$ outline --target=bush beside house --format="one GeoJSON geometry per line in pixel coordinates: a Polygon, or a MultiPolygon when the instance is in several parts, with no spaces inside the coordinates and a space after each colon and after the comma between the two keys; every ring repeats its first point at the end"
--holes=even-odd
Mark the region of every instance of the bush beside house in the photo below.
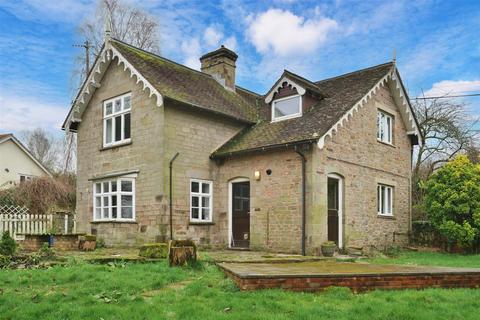
{"type": "Polygon", "coordinates": [[[458,247],[466,249],[476,247],[480,244],[480,165],[472,164],[466,156],[460,156],[448,163],[434,173],[424,186],[425,192],[425,200],[424,204],[429,220],[436,231],[447,239],[449,248],[450,249],[458,247]]]}

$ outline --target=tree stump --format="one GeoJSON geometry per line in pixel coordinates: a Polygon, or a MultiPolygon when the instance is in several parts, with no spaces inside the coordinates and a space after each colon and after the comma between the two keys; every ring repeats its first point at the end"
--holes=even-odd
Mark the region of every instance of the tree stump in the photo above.
{"type": "Polygon", "coordinates": [[[169,264],[171,266],[182,266],[186,264],[192,262],[196,262],[197,258],[196,246],[194,242],[190,240],[169,240],[168,252],[169,264]]]}
{"type": "Polygon", "coordinates": [[[96,247],[96,237],[93,235],[88,235],[80,237],[79,242],[79,249],[83,251],[94,251],[96,247]]]}

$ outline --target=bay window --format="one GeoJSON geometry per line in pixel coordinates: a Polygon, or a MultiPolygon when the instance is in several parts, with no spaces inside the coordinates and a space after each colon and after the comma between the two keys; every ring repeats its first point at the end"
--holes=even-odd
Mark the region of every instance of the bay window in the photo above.
{"type": "Polygon", "coordinates": [[[94,192],[93,221],[100,221],[105,220],[110,221],[131,221],[135,220],[135,179],[131,178],[115,178],[94,183],[94,192]]]}
{"type": "Polygon", "coordinates": [[[106,147],[129,142],[131,137],[131,92],[123,95],[105,101],[103,105],[103,126],[104,130],[103,141],[103,146],[106,147]]]}

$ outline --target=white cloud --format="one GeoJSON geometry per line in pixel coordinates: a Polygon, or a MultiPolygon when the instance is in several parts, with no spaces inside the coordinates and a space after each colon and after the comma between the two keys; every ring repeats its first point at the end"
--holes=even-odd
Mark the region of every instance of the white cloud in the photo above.
{"type": "Polygon", "coordinates": [[[236,38],[232,36],[224,40],[224,46],[233,51],[235,51],[236,50],[238,45],[237,42],[236,38]]]}
{"type": "Polygon", "coordinates": [[[326,41],[328,34],[336,29],[338,25],[336,21],[325,17],[317,17],[313,19],[305,19],[304,17],[298,16],[287,10],[275,9],[270,9],[265,12],[247,18],[248,27],[247,32],[247,37],[249,41],[253,43],[256,49],[262,54],[273,53],[279,56],[289,56],[301,54],[311,53],[326,41]]]}
{"type": "Polygon", "coordinates": [[[191,68],[199,70],[200,68],[200,63],[199,58],[201,55],[201,49],[200,42],[198,38],[191,38],[191,39],[183,41],[181,44],[181,50],[185,56],[183,64],[191,68]]]}
{"type": "Polygon", "coordinates": [[[471,93],[475,91],[477,92],[480,91],[480,80],[467,81],[463,80],[456,80],[458,81],[450,80],[442,80],[444,81],[437,82],[432,85],[432,88],[425,92],[425,96],[431,96],[429,97],[438,96],[459,95],[471,93]]]}
{"type": "Polygon", "coordinates": [[[20,96],[14,95],[10,96],[2,95],[0,98],[0,131],[5,132],[18,132],[26,130],[31,130],[40,127],[46,129],[47,131],[56,133],[60,132],[61,125],[66,115],[67,111],[65,106],[60,105],[46,101],[42,101],[41,97],[27,96],[20,96]]]}
{"type": "Polygon", "coordinates": [[[210,26],[205,29],[204,36],[204,40],[207,46],[211,47],[215,47],[219,46],[220,42],[223,37],[223,33],[213,26],[210,26]]]}
{"type": "Polygon", "coordinates": [[[73,23],[77,23],[87,14],[92,13],[95,9],[96,0],[68,0],[56,1],[34,0],[5,0],[0,5],[2,7],[20,19],[31,21],[57,21],[73,23]]]}

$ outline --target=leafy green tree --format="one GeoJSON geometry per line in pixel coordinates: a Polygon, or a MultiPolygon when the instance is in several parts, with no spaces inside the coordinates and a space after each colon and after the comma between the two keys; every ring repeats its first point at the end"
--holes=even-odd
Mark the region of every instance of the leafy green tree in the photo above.
{"type": "Polygon", "coordinates": [[[467,156],[462,156],[457,157],[436,171],[429,179],[424,186],[425,190],[425,207],[429,219],[438,232],[447,238],[450,244],[456,244],[462,247],[471,247],[474,243],[480,241],[480,165],[476,165],[470,162],[467,156]]]}

